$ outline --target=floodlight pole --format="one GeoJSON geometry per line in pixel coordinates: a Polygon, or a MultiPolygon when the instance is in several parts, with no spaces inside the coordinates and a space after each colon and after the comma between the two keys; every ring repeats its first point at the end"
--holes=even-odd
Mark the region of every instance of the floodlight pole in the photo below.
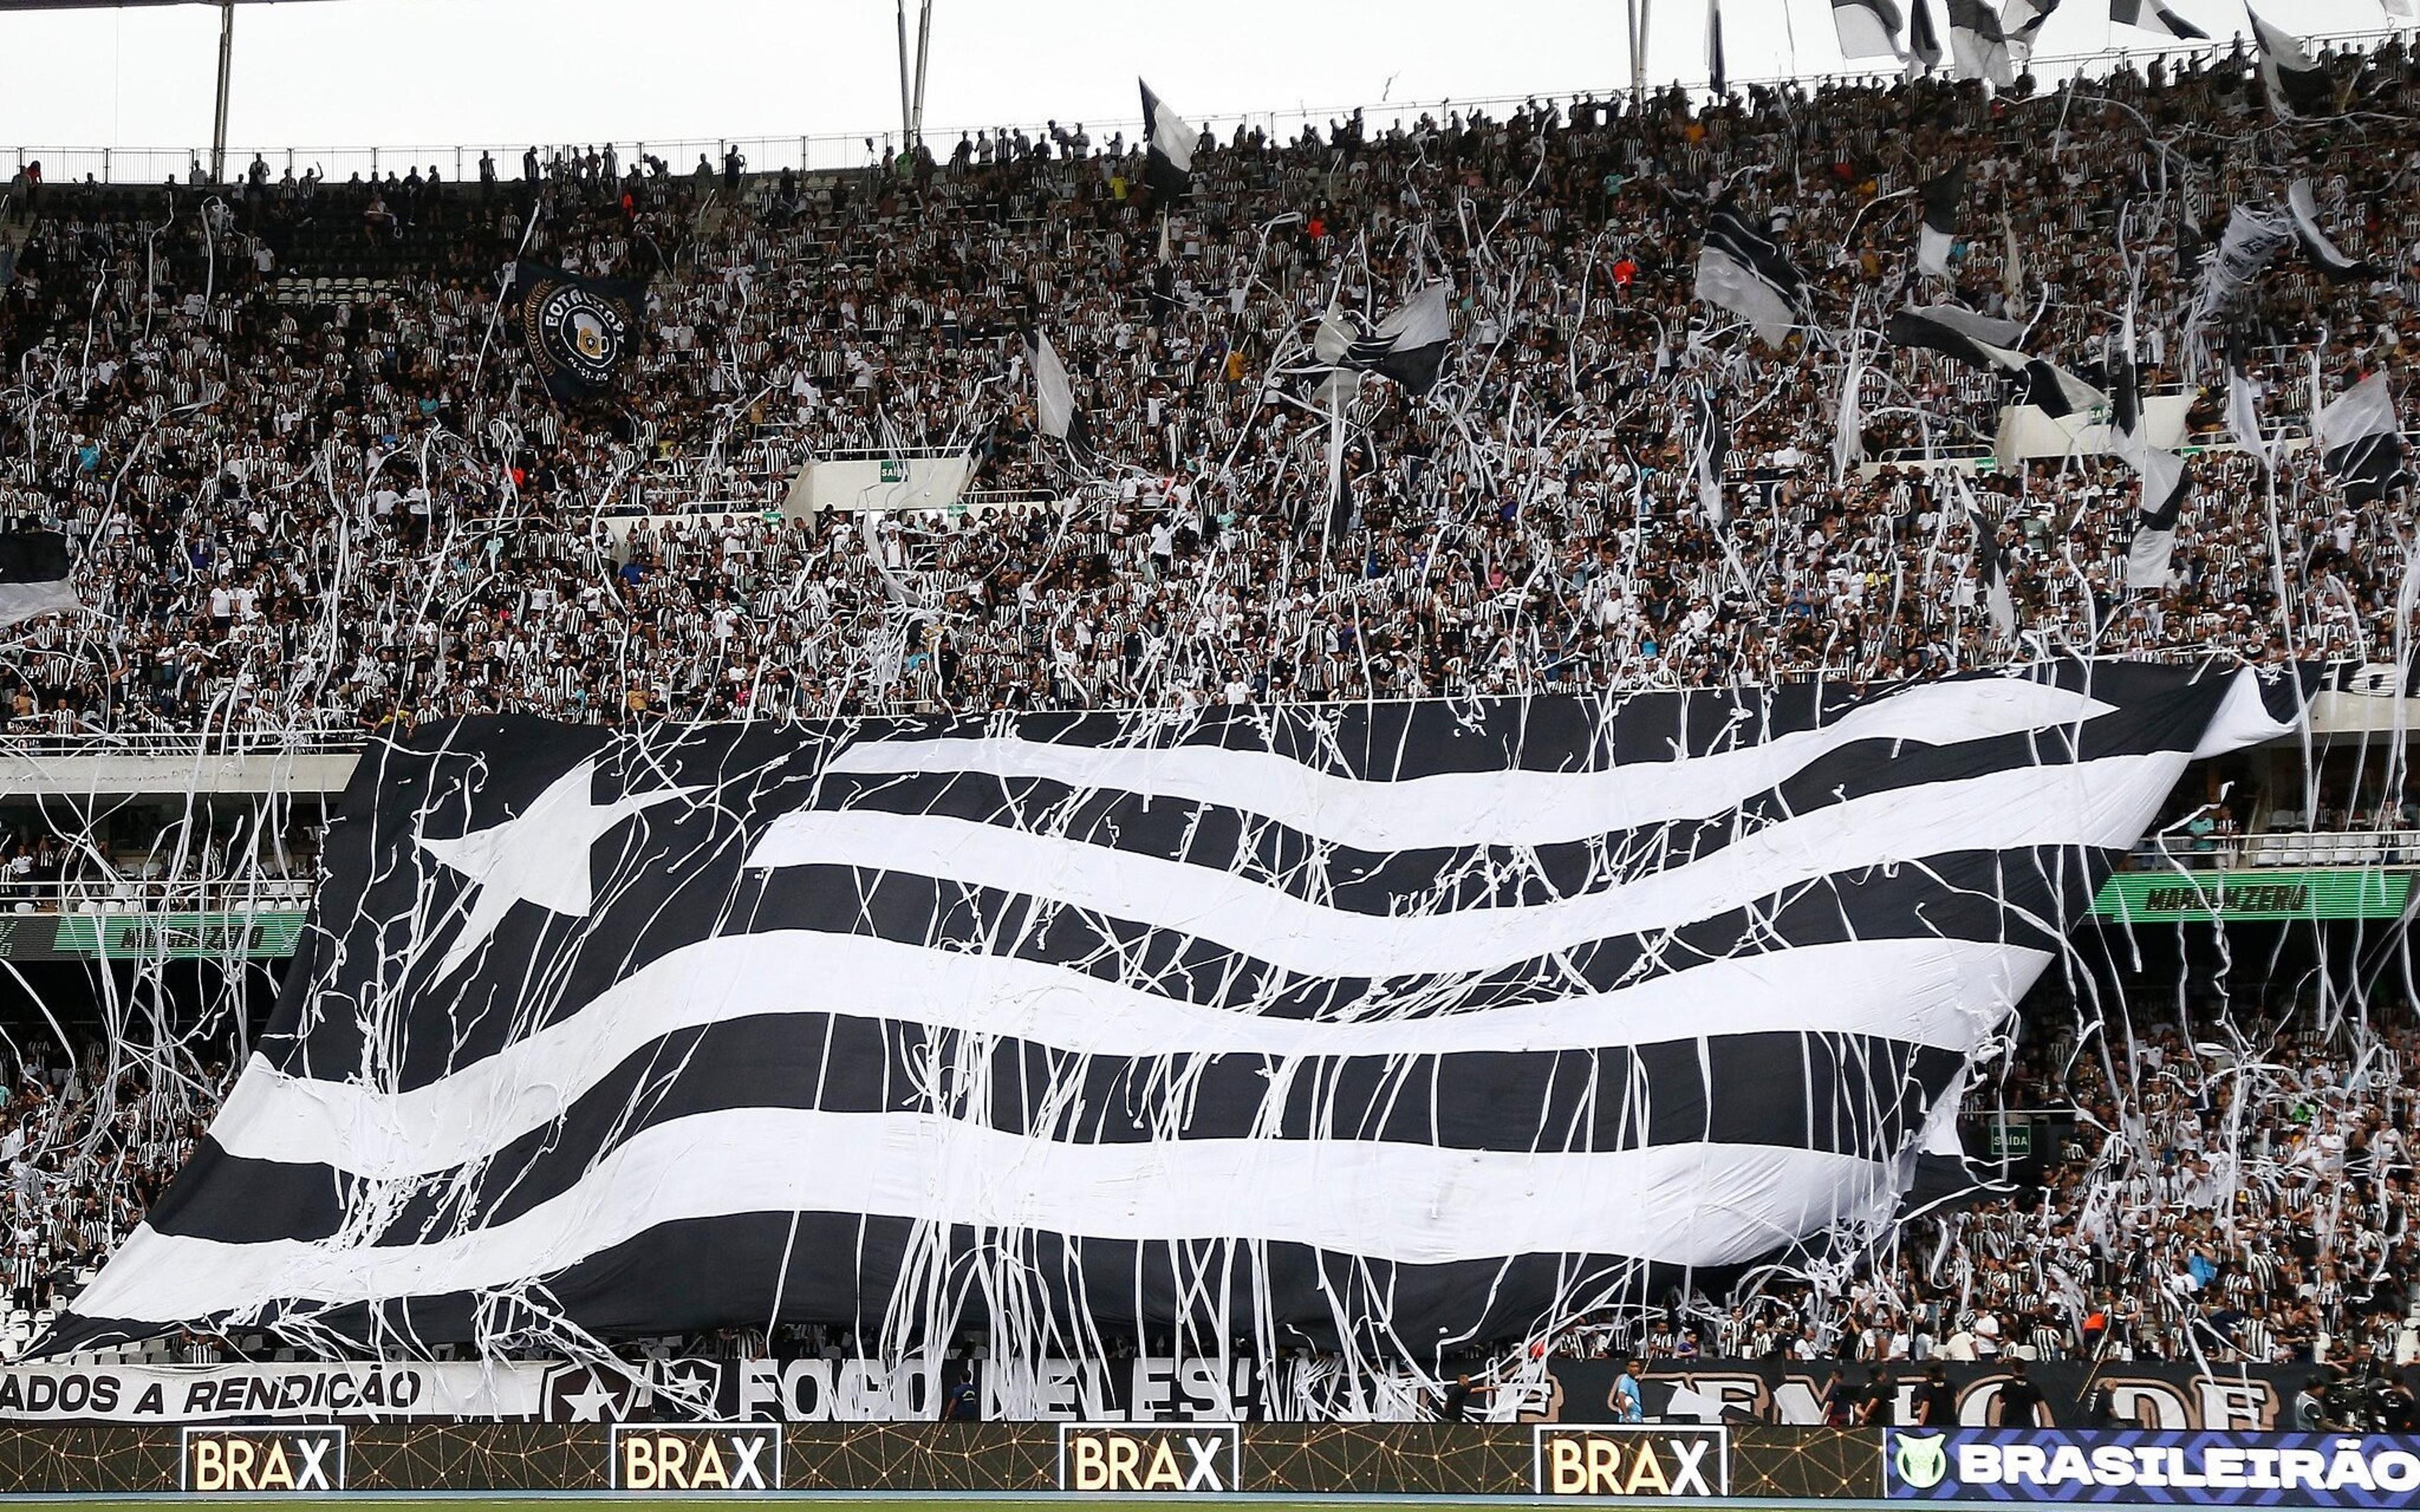
{"type": "Polygon", "coordinates": [[[1652,0],[1625,0],[1632,78],[1633,109],[1642,109],[1646,92],[1646,44],[1652,0]]]}
{"type": "Polygon", "coordinates": [[[231,72],[232,37],[236,0],[222,0],[222,23],[218,55],[215,108],[209,180],[214,183],[224,183],[231,72]]]}
{"type": "Polygon", "coordinates": [[[911,151],[921,147],[924,111],[927,67],[932,19],[933,0],[923,0],[918,28],[909,147],[911,151]]]}
{"type": "Polygon", "coordinates": [[[910,82],[910,50],[906,0],[896,0],[899,75],[902,113],[902,150],[911,148],[914,125],[914,114],[910,82]]]}

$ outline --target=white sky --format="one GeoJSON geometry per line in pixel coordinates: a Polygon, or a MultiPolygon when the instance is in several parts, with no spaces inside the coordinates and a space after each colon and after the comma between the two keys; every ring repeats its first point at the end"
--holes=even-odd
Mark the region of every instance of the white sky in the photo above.
{"type": "MultiPolygon", "coordinates": [[[[895,23],[891,0],[331,0],[239,9],[230,148],[705,139],[882,131],[898,122],[895,23]]],[[[926,106],[929,135],[980,124],[1129,120],[1138,114],[1133,78],[1145,74],[1174,109],[1197,118],[1255,111],[1604,89],[1628,81],[1620,0],[938,0],[926,106]]],[[[18,146],[182,147],[208,142],[215,66],[216,8],[0,14],[0,153],[18,146]]],[[[1827,0],[1728,0],[1725,18],[1730,70],[1735,81],[1840,67],[1827,0]]],[[[1650,77],[1702,77],[1704,0],[1655,0],[1650,77]]],[[[2311,35],[2381,26],[2378,0],[2272,0],[2269,15],[2311,35]]],[[[2101,52],[2113,43],[2104,0],[2069,0],[2043,35],[2041,56],[2101,52]]],[[[2221,39],[2246,28],[2241,0],[2167,0],[2173,8],[2221,39]]],[[[2114,38],[2139,50],[2161,39],[2128,28],[2114,38]]]]}

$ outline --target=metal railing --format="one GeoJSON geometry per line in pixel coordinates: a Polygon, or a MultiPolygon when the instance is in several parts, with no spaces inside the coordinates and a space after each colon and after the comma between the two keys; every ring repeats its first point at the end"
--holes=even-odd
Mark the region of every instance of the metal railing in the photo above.
{"type": "Polygon", "coordinates": [[[144,913],[244,914],[265,912],[294,912],[308,908],[316,885],[308,866],[298,860],[302,876],[251,875],[211,880],[147,880],[132,877],[101,880],[0,882],[0,915],[144,913]]]}
{"type": "Polygon", "coordinates": [[[2148,839],[2129,854],[2130,868],[2136,871],[2194,870],[2230,870],[2242,868],[2330,869],[2335,868],[2420,867],[2420,830],[2308,833],[2275,831],[2250,834],[2173,835],[2148,839]]]}
{"type": "Polygon", "coordinates": [[[358,754],[365,743],[363,736],[352,732],[308,729],[222,731],[200,733],[23,733],[0,730],[0,760],[51,756],[88,758],[122,755],[132,757],[198,761],[216,756],[312,756],[358,754]]]}
{"type": "MultiPolygon", "coordinates": [[[[453,183],[476,179],[481,153],[492,155],[500,182],[520,181],[527,142],[374,146],[230,146],[225,162],[230,177],[240,177],[256,158],[268,165],[272,178],[290,169],[298,177],[315,167],[328,182],[436,167],[453,183]]],[[[718,177],[727,151],[737,148],[749,173],[848,171],[892,161],[902,142],[896,128],[882,131],[769,136],[613,143],[624,169],[646,154],[664,159],[675,174],[694,174],[700,155],[718,177]]],[[[1213,112],[1187,117],[1223,140],[1256,130],[1276,141],[1360,112],[1373,132],[1477,111],[1497,118],[1534,101],[1623,100],[1627,89],[1595,86],[1432,101],[1388,101],[1285,110],[1213,112]]],[[[97,180],[123,184],[204,181],[209,153],[203,147],[127,147],[56,145],[0,147],[0,161],[40,162],[49,184],[97,180]]],[[[2026,69],[2043,85],[2148,63],[2225,59],[2238,39],[2120,46],[2100,53],[2033,56],[2026,69]]],[[[1901,78],[1900,69],[1845,64],[1835,70],[1731,81],[1733,91],[1789,84],[1891,84],[1901,78]]],[[[977,131],[1016,131],[1047,142],[1047,125],[985,123],[929,129],[923,140],[945,160],[960,137],[977,131]]],[[[2314,35],[2304,40],[2312,47],[2364,51],[2408,32],[2377,28],[2314,35]]],[[[1119,134],[1130,149],[1140,147],[1140,116],[1081,122],[1095,152],[1119,134]]],[[[1653,85],[1704,85],[1699,72],[1653,85]]],[[[542,161],[567,144],[537,144],[542,161]]]]}

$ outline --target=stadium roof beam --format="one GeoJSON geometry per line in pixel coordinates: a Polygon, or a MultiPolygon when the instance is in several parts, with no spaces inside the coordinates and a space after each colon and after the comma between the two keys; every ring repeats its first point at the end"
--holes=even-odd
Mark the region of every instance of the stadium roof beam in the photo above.
{"type": "Polygon", "coordinates": [[[234,13],[238,5],[278,3],[278,0],[0,0],[0,13],[23,11],[152,8],[198,3],[213,4],[221,12],[211,154],[210,177],[213,182],[225,182],[225,160],[230,88],[234,13]]]}

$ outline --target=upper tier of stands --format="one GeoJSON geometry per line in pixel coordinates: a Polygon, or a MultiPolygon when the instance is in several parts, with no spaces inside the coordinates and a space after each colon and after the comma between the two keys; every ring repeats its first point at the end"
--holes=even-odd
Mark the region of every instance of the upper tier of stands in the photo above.
{"type": "Polygon", "coordinates": [[[2379,275],[2341,285],[2281,261],[2246,314],[2280,432],[2304,429],[2314,362],[2330,391],[2416,338],[2413,60],[2398,43],[2338,61],[2355,113],[2290,130],[2272,124],[2242,57],[2116,74],[2040,98],[1937,83],[1764,90],[1714,110],[1670,93],[1634,112],[1573,101],[1366,133],[1351,122],[1290,142],[1228,137],[1198,158],[1196,198],[1168,214],[1170,274],[1136,155],[1034,150],[814,177],[556,171],[540,184],[250,182],[231,189],[20,186],[7,215],[15,275],[0,298],[0,514],[72,535],[89,616],[32,626],[0,670],[18,732],[355,728],[491,709],[585,719],[1393,695],[1759,679],[1925,675],[2059,647],[2116,653],[2395,660],[2405,548],[2391,510],[2347,510],[2309,453],[2292,454],[2270,490],[2240,454],[2201,455],[2166,594],[2123,590],[2135,486],[2106,457],[1955,473],[1923,459],[1978,453],[2005,398],[1994,379],[1874,339],[1888,307],[1946,295],[2036,319],[2032,346],[2092,372],[2131,298],[2153,385],[2193,394],[2193,424],[2214,434],[2220,396],[2180,337],[2196,255],[2236,205],[2311,177],[2323,223],[2379,275]],[[650,277],[644,339],[613,400],[566,411],[548,401],[494,307],[501,269],[524,248],[571,268],[650,277]],[[1329,531],[1327,429],[1304,394],[1308,331],[1331,301],[1379,311],[1425,276],[1450,279],[1456,298],[1452,378],[1424,404],[1365,382],[1344,450],[1351,518],[1329,531]],[[1689,296],[1705,195],[1724,186],[1777,213],[1831,336],[1771,352],[1689,296]],[[1057,505],[862,524],[768,515],[799,463],[841,449],[970,448],[978,486],[1057,505]],[[1097,452],[1084,464],[1036,440],[1018,331],[1046,331],[1075,373],[1097,452]],[[1736,392],[1722,525],[1699,509],[1676,376],[1716,378],[1736,392]],[[1953,279],[1914,275],[1911,187],[1956,159],[1971,169],[1953,279]],[[2013,549],[2019,637],[2000,640],[1983,610],[1972,518],[2013,549]],[[1844,338],[1866,347],[1857,452],[1890,465],[1835,475],[1844,338]],[[601,515],[695,510],[613,548],[601,515]]]}

